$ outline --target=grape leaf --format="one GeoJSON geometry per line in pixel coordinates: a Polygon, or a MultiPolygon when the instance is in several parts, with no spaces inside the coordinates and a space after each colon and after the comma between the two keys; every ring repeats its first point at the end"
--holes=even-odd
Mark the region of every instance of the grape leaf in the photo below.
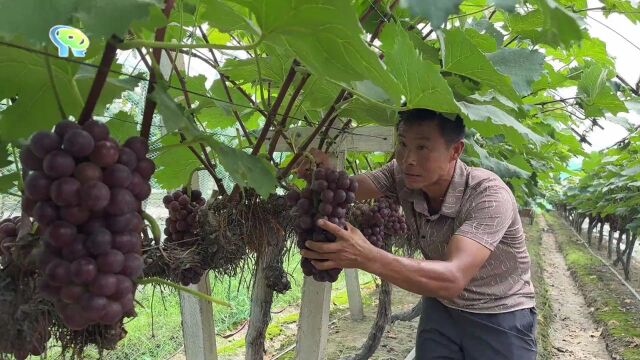
{"type": "Polygon", "coordinates": [[[17,185],[19,177],[19,173],[15,171],[11,172],[11,173],[3,175],[0,176],[0,193],[6,193],[11,190],[17,187],[17,185]]]}
{"type": "Polygon", "coordinates": [[[0,0],[0,36],[8,38],[20,38],[36,44],[49,43],[49,29],[56,25],[83,25],[82,29],[91,41],[101,37],[107,38],[114,34],[121,36],[125,34],[131,23],[135,20],[140,20],[148,17],[150,8],[159,6],[161,1],[153,0],[69,0],[62,1],[50,0],[26,0],[22,1],[0,0]]]}
{"type": "Polygon", "coordinates": [[[217,0],[208,0],[206,3],[206,9],[202,15],[203,20],[208,21],[209,25],[214,27],[224,32],[230,32],[234,30],[243,30],[258,34],[259,32],[255,25],[248,19],[243,16],[225,2],[217,0]]]}
{"type": "Polygon", "coordinates": [[[135,120],[132,115],[124,111],[119,111],[119,112],[110,117],[108,117],[108,121],[106,123],[109,129],[111,137],[115,138],[121,145],[127,138],[138,135],[138,129],[135,120]]]}
{"type": "Polygon", "coordinates": [[[252,155],[246,152],[226,145],[218,141],[211,137],[207,137],[205,141],[214,151],[221,165],[230,175],[235,182],[243,187],[249,187],[255,189],[257,193],[266,198],[270,194],[274,192],[277,186],[275,174],[275,169],[271,164],[261,157],[252,155]]]}
{"type": "Polygon", "coordinates": [[[497,159],[489,154],[486,150],[481,147],[472,139],[466,139],[465,142],[469,145],[465,149],[471,156],[475,155],[479,161],[480,166],[493,172],[503,179],[515,177],[516,178],[528,178],[531,174],[507,162],[497,159]]]}
{"type": "Polygon", "coordinates": [[[513,89],[510,79],[496,70],[484,54],[468,39],[463,31],[459,29],[443,31],[440,37],[444,60],[443,70],[462,75],[483,83],[495,89],[503,94],[516,103],[521,103],[520,97],[513,89]]]}
{"type": "Polygon", "coordinates": [[[584,69],[582,76],[578,84],[578,95],[582,97],[578,102],[585,112],[585,116],[592,117],[603,116],[606,110],[614,115],[620,112],[626,112],[627,108],[624,103],[613,92],[611,88],[607,83],[608,75],[608,71],[597,64],[593,64],[584,69]]]}
{"type": "Polygon", "coordinates": [[[540,41],[554,46],[559,46],[570,47],[573,42],[578,42],[582,37],[582,31],[578,22],[578,18],[553,0],[536,0],[542,13],[543,21],[543,27],[540,33],[541,36],[540,41]]]}
{"type": "MultiPolygon", "coordinates": [[[[359,24],[357,15],[350,3],[342,0],[307,0],[303,1],[279,0],[250,1],[246,0],[232,0],[237,3],[245,6],[252,11],[261,30],[265,42],[276,47],[290,49],[300,61],[304,65],[315,75],[328,78],[353,89],[361,82],[369,81],[375,85],[375,91],[363,95],[371,97],[382,92],[395,103],[400,103],[399,86],[385,69],[375,52],[367,46],[363,39],[363,30],[359,24]]],[[[375,98],[382,101],[387,99],[375,98]]]]}
{"type": "MultiPolygon", "coordinates": [[[[162,117],[167,132],[171,133],[180,130],[185,136],[185,141],[206,143],[212,148],[220,163],[235,181],[242,186],[254,188],[259,194],[265,197],[273,191],[277,184],[275,177],[275,169],[263,159],[249,154],[243,151],[228,146],[218,141],[211,136],[201,132],[196,128],[192,118],[185,109],[171,98],[162,87],[158,86],[149,97],[157,103],[157,108],[162,117]]],[[[191,163],[186,166],[181,166],[181,173],[194,168],[191,163]]],[[[172,181],[162,177],[164,173],[162,171],[160,180],[166,184],[172,181]]],[[[186,156],[183,150],[179,155],[183,161],[186,156]]],[[[169,173],[175,172],[170,168],[169,173]]],[[[192,158],[196,158],[189,152],[192,158]]]]}
{"type": "MultiPolygon", "coordinates": [[[[121,37],[126,34],[130,24],[135,20],[145,19],[148,15],[151,7],[159,7],[161,3],[159,0],[84,0],[78,2],[78,8],[75,15],[81,20],[85,27],[85,33],[89,36],[109,38],[113,33],[121,37]]],[[[58,3],[64,3],[64,1],[58,1],[58,3]]]]}
{"type": "Polygon", "coordinates": [[[514,12],[517,4],[521,2],[518,0],[491,0],[488,2],[495,4],[496,7],[509,12],[514,12]]]}
{"type": "Polygon", "coordinates": [[[414,47],[406,31],[399,26],[388,25],[383,32],[381,38],[383,42],[382,47],[385,53],[384,61],[389,71],[399,83],[405,96],[408,108],[427,108],[441,112],[456,113],[460,110],[456,104],[451,90],[439,71],[439,66],[428,61],[423,60],[420,54],[414,47]]]}
{"type": "MultiPolygon", "coordinates": [[[[44,56],[12,48],[3,48],[0,52],[0,99],[17,96],[17,102],[0,112],[0,138],[5,142],[13,142],[21,138],[25,139],[38,130],[51,129],[55,123],[61,120],[61,115],[49,79],[44,56]]],[[[77,70],[78,65],[51,58],[51,63],[53,78],[60,96],[62,106],[67,114],[78,114],[80,110],[84,100],[74,84],[73,78],[77,70]]]]}
{"type": "Polygon", "coordinates": [[[491,105],[478,105],[465,102],[458,102],[464,116],[482,135],[482,130],[485,129],[489,132],[483,134],[484,136],[492,134],[496,134],[503,133],[508,136],[510,141],[517,144],[522,143],[519,139],[525,138],[539,145],[546,140],[503,111],[491,105]],[[491,128],[486,128],[486,126],[491,126],[491,128]]]}
{"type": "Polygon", "coordinates": [[[545,62],[543,54],[535,50],[531,50],[519,48],[502,48],[496,52],[487,55],[487,57],[498,71],[510,77],[514,88],[520,95],[524,96],[530,94],[532,84],[540,77],[543,70],[543,66],[545,62]]]}
{"type": "Polygon", "coordinates": [[[0,37],[11,39],[21,38],[29,42],[34,43],[41,44],[50,42],[49,35],[50,28],[56,25],[72,25],[72,18],[80,0],[69,0],[65,1],[53,0],[23,0],[19,1],[11,0],[0,0],[0,37]]]}
{"type": "MultiPolygon", "coordinates": [[[[192,171],[202,165],[186,146],[173,146],[166,148],[157,155],[154,159],[157,169],[153,176],[162,188],[168,190],[172,190],[180,187],[186,183],[192,171]]],[[[177,134],[164,136],[159,143],[163,146],[176,145],[180,143],[179,138],[177,134]]]]}
{"type": "Polygon", "coordinates": [[[437,29],[441,28],[441,26],[446,23],[449,16],[459,11],[459,6],[462,2],[462,0],[451,0],[447,1],[437,0],[401,0],[401,6],[407,8],[413,16],[425,16],[429,21],[432,28],[437,29]]]}

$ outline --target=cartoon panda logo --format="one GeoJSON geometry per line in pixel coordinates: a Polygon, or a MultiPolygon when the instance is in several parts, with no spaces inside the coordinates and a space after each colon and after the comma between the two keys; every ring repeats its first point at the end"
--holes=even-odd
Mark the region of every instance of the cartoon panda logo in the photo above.
{"type": "Polygon", "coordinates": [[[70,26],[62,25],[52,26],[49,32],[49,36],[51,40],[56,46],[58,49],[58,57],[68,57],[70,49],[75,57],[85,57],[86,51],[90,44],[88,37],[80,30],[70,26]]]}

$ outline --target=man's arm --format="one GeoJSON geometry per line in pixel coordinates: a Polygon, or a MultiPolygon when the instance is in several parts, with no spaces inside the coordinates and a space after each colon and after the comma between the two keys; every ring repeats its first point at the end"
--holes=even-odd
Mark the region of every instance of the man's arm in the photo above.
{"type": "Polygon", "coordinates": [[[491,253],[489,249],[475,241],[455,234],[450,241],[447,250],[447,259],[442,261],[412,259],[398,256],[378,249],[369,261],[363,266],[363,270],[370,272],[391,283],[408,291],[426,296],[448,299],[453,299],[461,293],[472,278],[476,275],[491,253]]]}
{"type": "Polygon", "coordinates": [[[358,188],[356,192],[356,200],[359,201],[367,200],[381,197],[384,195],[372,181],[369,177],[364,174],[360,174],[355,176],[355,178],[358,184],[358,188]]]}
{"type": "Polygon", "coordinates": [[[348,224],[348,231],[326,221],[320,221],[318,225],[336,236],[337,240],[333,243],[322,243],[309,241],[305,244],[310,250],[302,250],[302,255],[311,259],[314,266],[320,270],[327,270],[335,268],[358,268],[377,275],[395,285],[412,292],[423,295],[451,299],[457,297],[479,270],[491,253],[490,249],[473,240],[455,234],[449,243],[447,250],[447,257],[444,261],[422,260],[413,259],[397,256],[371,245],[358,229],[348,224]],[[323,262],[314,260],[329,260],[323,262]]]}

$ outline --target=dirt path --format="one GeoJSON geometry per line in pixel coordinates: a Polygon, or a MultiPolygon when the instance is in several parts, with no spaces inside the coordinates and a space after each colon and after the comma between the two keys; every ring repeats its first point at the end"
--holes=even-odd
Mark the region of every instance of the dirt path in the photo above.
{"type": "MultiPolygon", "coordinates": [[[[606,349],[605,342],[600,336],[602,329],[597,329],[590,316],[588,307],[570,275],[563,256],[558,248],[555,236],[552,232],[545,232],[543,236],[541,253],[544,265],[544,276],[549,288],[549,294],[553,310],[553,318],[550,336],[553,347],[554,358],[559,359],[586,360],[600,360],[611,359],[606,349]]],[[[547,228],[545,220],[541,217],[538,218],[542,228],[547,228]]]]}

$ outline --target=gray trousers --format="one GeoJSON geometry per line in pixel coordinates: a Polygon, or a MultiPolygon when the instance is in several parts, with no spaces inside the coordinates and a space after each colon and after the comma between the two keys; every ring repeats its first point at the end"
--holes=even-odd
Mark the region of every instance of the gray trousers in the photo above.
{"type": "Polygon", "coordinates": [[[474,313],[450,308],[433,298],[423,297],[422,313],[418,329],[416,343],[416,360],[442,360],[446,359],[483,360],[535,360],[537,351],[535,336],[536,324],[536,312],[534,308],[530,308],[503,313],[495,314],[474,313]]]}

